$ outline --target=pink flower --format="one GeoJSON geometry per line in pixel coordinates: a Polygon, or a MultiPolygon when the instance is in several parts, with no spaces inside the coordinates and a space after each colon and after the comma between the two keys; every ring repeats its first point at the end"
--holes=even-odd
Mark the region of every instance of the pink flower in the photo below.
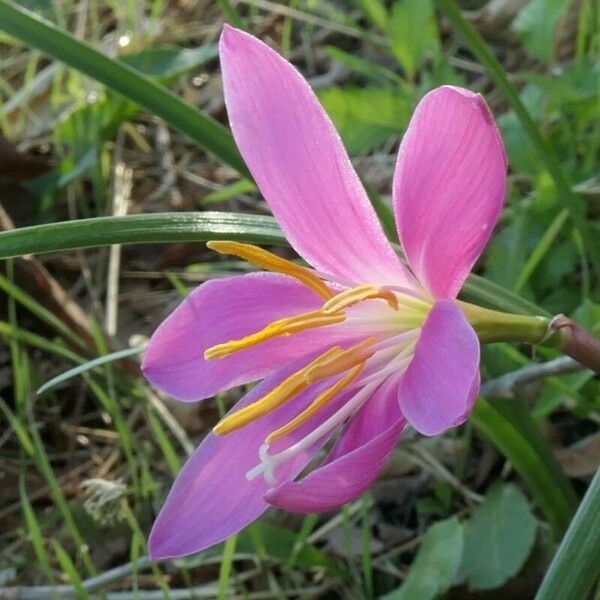
{"type": "Polygon", "coordinates": [[[143,372],[153,384],[179,400],[194,401],[263,378],[207,436],[177,478],[150,535],[150,553],[156,559],[197,552],[234,534],[273,506],[299,512],[326,511],[359,497],[377,477],[407,422],[424,435],[435,435],[466,420],[480,388],[478,338],[454,299],[489,238],[501,210],[506,187],[506,160],[501,139],[483,97],[461,88],[445,86],[428,93],[418,106],[400,147],[393,187],[393,202],[400,237],[411,271],[404,267],[389,244],[336,131],[306,81],[289,63],[255,37],[226,26],[221,37],[220,52],[226,103],[235,140],[262,193],[292,246],[314,269],[300,267],[253,246],[213,241],[211,248],[244,258],[269,271],[210,281],[194,291],[154,333],[143,361],[143,372]],[[327,441],[340,434],[323,464],[301,479],[295,479],[327,441]]]}

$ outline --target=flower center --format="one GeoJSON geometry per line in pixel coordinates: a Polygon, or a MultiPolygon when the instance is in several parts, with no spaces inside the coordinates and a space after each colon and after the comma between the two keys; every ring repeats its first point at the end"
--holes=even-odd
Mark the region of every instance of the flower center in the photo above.
{"type": "Polygon", "coordinates": [[[204,350],[205,360],[219,359],[274,338],[292,335],[306,330],[343,324],[349,332],[365,339],[345,349],[339,346],[334,346],[288,377],[263,397],[222,419],[212,430],[218,435],[225,435],[246,426],[273,411],[317,382],[330,381],[330,385],[317,394],[316,398],[287,423],[268,434],[259,453],[261,463],[247,474],[248,479],[262,473],[271,484],[275,481],[274,470],[277,465],[304,450],[352,416],[387,378],[405,369],[414,350],[419,331],[431,305],[414,290],[369,284],[354,287],[284,259],[252,245],[225,241],[208,243],[209,247],[223,254],[233,254],[265,269],[293,277],[313,291],[325,302],[320,309],[277,320],[258,331],[239,339],[227,341],[204,350]],[[357,390],[337,411],[302,439],[276,455],[269,455],[270,444],[295,431],[321,411],[343,392],[348,392],[357,390]],[[322,277],[346,288],[336,293],[323,281],[322,277]]]}

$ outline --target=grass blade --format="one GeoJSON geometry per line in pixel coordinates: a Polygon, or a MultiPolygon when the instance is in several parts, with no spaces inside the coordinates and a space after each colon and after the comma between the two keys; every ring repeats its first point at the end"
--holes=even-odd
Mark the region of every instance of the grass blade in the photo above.
{"type": "Polygon", "coordinates": [[[132,215],[121,217],[103,217],[31,226],[0,233],[0,259],[31,253],[39,253],[86,248],[117,244],[173,242],[182,241],[205,241],[213,239],[224,239],[277,245],[288,244],[273,218],[261,216],[220,212],[180,212],[137,215],[132,215]]]}
{"type": "Polygon", "coordinates": [[[56,330],[63,338],[72,342],[81,348],[85,349],[85,344],[78,335],[74,332],[50,311],[40,304],[14,283],[0,274],[0,290],[2,290],[17,302],[26,308],[33,314],[41,320],[56,330]]]}
{"type": "Polygon", "coordinates": [[[474,26],[463,17],[459,8],[453,0],[435,0],[437,5],[445,16],[463,38],[472,51],[486,68],[497,87],[505,96],[517,116],[553,180],[562,204],[569,212],[571,219],[583,238],[585,246],[597,275],[600,276],[600,246],[593,237],[578,197],[572,190],[557,156],[552,146],[545,141],[530,114],[520,99],[517,91],[507,77],[501,64],[488,47],[474,26]]]}
{"type": "Polygon", "coordinates": [[[563,227],[567,219],[569,214],[567,210],[563,209],[555,218],[542,236],[523,267],[513,287],[514,293],[519,293],[523,288],[537,267],[556,239],[563,227]]]}
{"type": "Polygon", "coordinates": [[[223,125],[186,103],[166,88],[119,60],[107,56],[42,18],[8,0],[0,0],[0,30],[30,46],[36,48],[114,90],[162,119],[174,128],[185,134],[201,147],[217,156],[221,160],[243,174],[248,172],[230,133],[223,125]]]}
{"type": "Polygon", "coordinates": [[[25,476],[23,472],[19,475],[19,492],[24,519],[28,534],[36,557],[39,563],[40,568],[48,580],[51,585],[54,580],[50,564],[50,560],[45,545],[40,525],[28,497],[25,485],[25,476]]]}
{"type": "Polygon", "coordinates": [[[78,599],[79,600],[86,600],[89,598],[89,594],[84,587],[83,582],[78,572],[76,567],[67,551],[63,547],[58,540],[54,539],[53,538],[52,543],[54,551],[62,570],[68,577],[70,583],[73,587],[78,599]]]}
{"type": "Polygon", "coordinates": [[[231,573],[236,544],[237,542],[237,535],[232,535],[224,544],[219,573],[219,591],[218,600],[226,600],[230,592],[229,581],[231,573]]]}
{"type": "Polygon", "coordinates": [[[146,346],[142,347],[129,348],[108,354],[86,362],[58,375],[45,383],[36,391],[36,395],[40,395],[61,383],[78,375],[97,367],[120,359],[129,357],[143,352],[146,346]]]}
{"type": "Polygon", "coordinates": [[[560,598],[582,600],[589,597],[589,592],[600,575],[600,496],[600,469],[598,469],[592,482],[586,493],[576,514],[564,537],[535,598],[537,600],[554,600],[560,598]]]}

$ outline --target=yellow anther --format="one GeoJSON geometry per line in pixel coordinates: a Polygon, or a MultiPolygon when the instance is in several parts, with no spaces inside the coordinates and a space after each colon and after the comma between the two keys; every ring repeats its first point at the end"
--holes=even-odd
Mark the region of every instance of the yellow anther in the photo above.
{"type": "Polygon", "coordinates": [[[332,325],[345,321],[345,315],[340,313],[329,315],[325,314],[320,311],[312,311],[272,322],[263,329],[238,340],[233,340],[213,346],[205,350],[204,357],[207,360],[222,358],[239,351],[276,337],[280,336],[289,335],[300,332],[304,330],[322,327],[332,325]]]}
{"type": "Polygon", "coordinates": [[[206,244],[209,248],[221,254],[231,255],[236,256],[266,270],[288,275],[296,279],[309,288],[322,298],[326,300],[332,298],[335,294],[317,275],[307,268],[282,258],[259,247],[253,245],[231,241],[210,241],[206,244]]]}
{"type": "Polygon", "coordinates": [[[344,377],[339,380],[332,386],[320,394],[310,405],[284,426],[272,432],[266,439],[266,443],[271,443],[291,432],[294,431],[325,406],[339,393],[355,380],[364,367],[365,363],[363,362],[351,369],[344,377]]]}
{"type": "Polygon", "coordinates": [[[327,301],[323,307],[322,311],[327,314],[332,314],[363,301],[369,299],[384,299],[393,310],[398,310],[399,306],[397,296],[390,290],[376,285],[366,284],[354,288],[343,291],[327,301]]]}
{"type": "Polygon", "coordinates": [[[308,382],[312,383],[343,372],[348,370],[365,361],[374,353],[368,349],[377,341],[373,336],[331,357],[324,357],[306,370],[305,376],[308,382]]]}
{"type": "Polygon", "coordinates": [[[287,378],[263,397],[226,417],[213,428],[213,432],[218,435],[225,435],[242,427],[269,413],[306,388],[309,384],[305,377],[306,371],[319,361],[328,359],[342,352],[341,347],[333,347],[303,368],[287,378]]]}

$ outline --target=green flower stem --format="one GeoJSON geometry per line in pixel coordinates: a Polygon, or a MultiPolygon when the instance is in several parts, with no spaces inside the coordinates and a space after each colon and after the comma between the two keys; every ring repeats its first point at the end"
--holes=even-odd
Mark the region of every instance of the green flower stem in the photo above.
{"type": "Polygon", "coordinates": [[[533,345],[538,345],[543,342],[549,342],[548,335],[551,319],[543,316],[520,315],[502,312],[463,302],[459,302],[467,318],[476,331],[481,343],[510,342],[523,342],[533,345]]]}
{"type": "Polygon", "coordinates": [[[482,343],[507,342],[521,342],[533,345],[542,345],[554,348],[573,358],[586,367],[600,374],[600,343],[587,331],[575,322],[564,315],[559,315],[553,318],[541,316],[519,315],[492,310],[460,301],[462,309],[475,330],[482,343]]]}

